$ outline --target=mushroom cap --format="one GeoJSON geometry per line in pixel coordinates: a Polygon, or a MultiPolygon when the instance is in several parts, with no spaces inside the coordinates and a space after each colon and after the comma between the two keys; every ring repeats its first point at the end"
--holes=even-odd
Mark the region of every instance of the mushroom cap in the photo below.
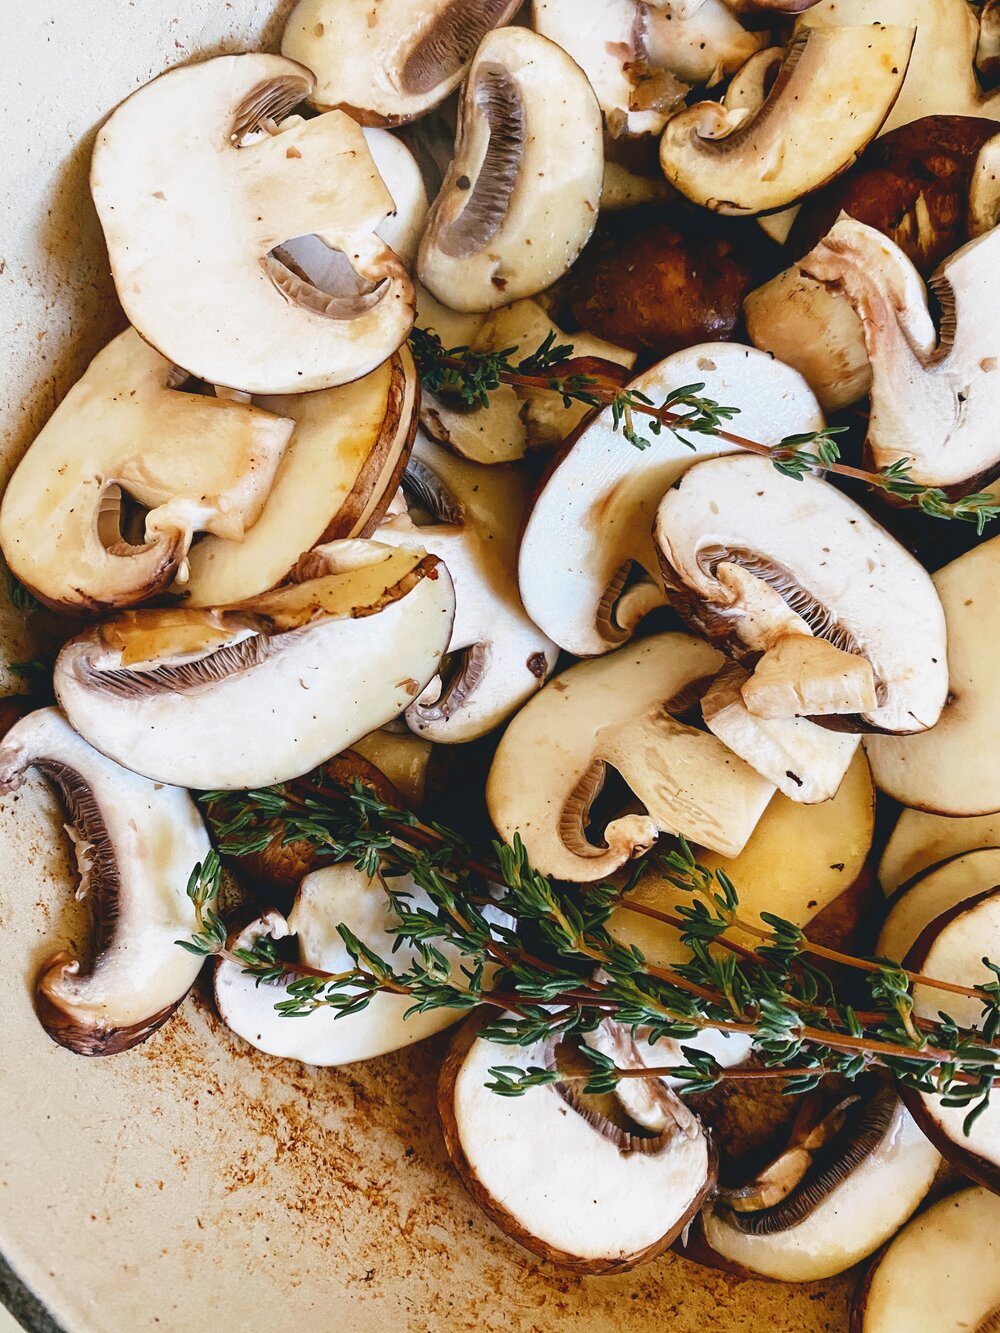
{"type": "Polygon", "coordinates": [[[167,358],[210,382],[253,393],[294,393],[331,387],[361,377],[385,360],[405,339],[413,319],[413,290],[401,261],[375,233],[394,206],[357,124],[339,111],[281,129],[280,122],[313,89],[312,75],[301,66],[279,56],[255,53],[220,57],[172,69],[127,98],[100,129],[92,158],[91,188],[104,231],[118,295],[133,325],[167,358]],[[280,249],[285,241],[312,234],[342,254],[370,291],[347,299],[318,288],[283,262],[280,249]]]}
{"type": "Polygon", "coordinates": [[[648,638],[608,656],[574,666],[549,682],[514,718],[500,742],[487,781],[486,798],[492,821],[505,842],[519,834],[533,866],[544,874],[575,882],[592,882],[606,877],[653,843],[661,830],[678,834],[733,855],[742,848],[774,790],[716,738],[675,721],[668,715],[671,703],[696,682],[716,674],[723,657],[703,641],[684,634],[666,633],[648,638]],[[615,767],[649,812],[614,818],[604,831],[603,845],[590,841],[586,832],[589,807],[601,787],[607,763],[615,767]]]}
{"type": "Polygon", "coordinates": [[[176,369],[131,329],[127,329],[100,352],[51,417],[13,473],[0,506],[0,544],[11,571],[43,601],[58,611],[92,612],[139,603],[166,588],[186,555],[195,532],[217,533],[217,540],[239,541],[260,516],[293,428],[291,419],[248,404],[175,391],[176,369]],[[147,507],[143,543],[131,544],[121,533],[123,495],[147,507]]]}
{"type": "Polygon", "coordinates": [[[251,788],[285,781],[311,769],[399,714],[436,673],[451,633],[455,600],[450,576],[437,559],[361,541],[335,543],[310,554],[303,581],[228,608],[132,612],[110,619],[68,642],[55,667],[55,691],[73,726],[106,754],[153,779],[199,789],[251,788]]]}
{"type": "Polygon", "coordinates": [[[947,630],[949,676],[948,701],[936,726],[925,735],[906,737],[870,737],[865,741],[877,786],[907,806],[951,816],[987,815],[1000,811],[1000,775],[990,740],[1000,725],[1000,702],[995,685],[997,653],[1000,648],[1000,606],[994,593],[1000,561],[1000,539],[993,537],[936,572],[932,579],[943,607],[947,630]]]}
{"type": "Polygon", "coordinates": [[[530,1251],[560,1265],[585,1273],[622,1272],[663,1252],[691,1218],[715,1179],[715,1153],[696,1118],[680,1104],[676,1120],[662,1133],[645,1141],[648,1147],[621,1146],[551,1085],[531,1088],[520,1097],[501,1097],[486,1088],[491,1066],[535,1067],[546,1060],[545,1048],[502,1045],[478,1036],[474,1019],[459,1030],[440,1074],[439,1104],[446,1147],[457,1172],[474,1199],[500,1227],[530,1251]]]}
{"type": "Polygon", "coordinates": [[[257,404],[295,424],[291,441],[279,465],[259,519],[239,541],[209,536],[190,549],[186,579],[175,588],[190,606],[219,606],[272,589],[289,575],[303,550],[334,540],[370,535],[384,515],[407,461],[418,420],[419,378],[407,345],[380,366],[354,383],[312,393],[259,399],[257,404]]]}
{"type": "MultiPolygon", "coordinates": [[[[325,1007],[296,1022],[282,1016],[274,1006],[289,997],[287,982],[260,985],[232,961],[220,960],[215,964],[214,991],[219,1014],[232,1030],[262,1052],[314,1066],[337,1066],[374,1058],[410,1045],[458,1022],[462,1012],[444,1007],[414,1014],[411,996],[376,994],[363,1011],[342,1017],[339,1010],[325,1007]]],[[[404,970],[418,955],[407,942],[399,946],[391,928],[398,923],[381,880],[369,878],[352,865],[342,863],[314,871],[303,878],[288,920],[272,910],[246,927],[238,938],[238,947],[249,947],[262,936],[278,940],[292,935],[296,939],[299,963],[334,974],[349,970],[354,964],[337,927],[343,924],[366,945],[386,957],[391,953],[398,970],[404,970]]],[[[393,891],[407,894],[411,910],[431,909],[431,900],[407,877],[390,881],[393,891]]],[[[461,977],[459,956],[446,945],[436,945],[453,964],[456,981],[461,977]]]]}
{"type": "Polygon", "coordinates": [[[1000,847],[1000,817],[994,814],[968,817],[948,817],[908,808],[902,810],[885,847],[878,869],[878,878],[885,894],[890,896],[925,872],[951,859],[979,849],[1000,847]]]}
{"type": "MultiPolygon", "coordinates": [[[[519,581],[524,605],[535,623],[562,648],[582,657],[605,653],[625,641],[645,614],[666,601],[651,531],[657,506],[667,490],[697,458],[733,451],[733,445],[707,434],[691,435],[687,444],[664,430],[645,451],[632,448],[615,428],[610,407],[585,425],[545,475],[526,520],[519,550],[519,581]]],[[[628,387],[661,404],[674,389],[700,382],[707,397],[740,408],[737,429],[766,443],[778,443],[784,436],[816,430],[825,424],[814,397],[800,375],[757,350],[726,343],[708,343],[674,354],[634,379],[628,387]]]]}
{"type": "Polygon", "coordinates": [[[794,39],[766,101],[754,115],[745,108],[722,109],[716,102],[702,102],[676,115],[666,125],[660,147],[660,162],[668,181],[693,202],[728,215],[753,215],[785,208],[847,169],[881,128],[902,86],[914,39],[913,27],[876,25],[831,28],[807,28],[794,39]]]}
{"type": "Polygon", "coordinates": [[[456,612],[448,653],[461,655],[449,682],[426,692],[405,711],[407,725],[416,733],[435,743],[465,743],[494,729],[540,688],[555,666],[559,650],[530,620],[521,604],[516,575],[516,537],[527,502],[527,478],[509,468],[486,467],[457,458],[418,434],[404,484],[416,507],[428,507],[433,521],[417,526],[409,518],[392,520],[377,531],[377,539],[388,544],[423,549],[441,558],[455,585],[456,612]]]}
{"type": "Polygon", "coordinates": [[[528,29],[511,27],[491,31],[481,44],[470,69],[461,106],[454,159],[430,214],[418,256],[418,277],[437,299],[455,311],[487,311],[545,290],[568,270],[592,233],[598,214],[603,174],[603,142],[600,109],[586,76],[560,47],[528,29]]]}
{"type": "Polygon", "coordinates": [[[52,781],[66,802],[80,879],[76,896],[89,898],[95,923],[90,962],[63,951],[43,962],[35,986],[39,1019],[53,1040],[81,1055],[106,1055],[125,1050],[144,1040],[170,1017],[195,981],[204,960],[177,947],[176,939],[190,937],[196,930],[194,908],[185,888],[193,867],[203,861],[211,846],[198,810],[186,790],[146,780],[98,753],[70,727],[60,711],[50,707],[32,713],[12,726],[0,744],[0,792],[16,791],[32,768],[52,781]]]}
{"type": "Polygon", "coordinates": [[[933,921],[971,898],[991,889],[1000,882],[1000,849],[993,847],[969,851],[929,870],[902,891],[894,901],[880,931],[876,947],[876,955],[902,963],[924,931],[933,921]]]}
{"type": "Polygon", "coordinates": [[[310,68],[317,76],[308,100],[319,109],[342,108],[363,125],[390,126],[405,123],[432,110],[459,85],[487,32],[512,20],[523,0],[424,0],[415,8],[411,0],[379,0],[374,8],[370,0],[299,0],[290,14],[282,37],[282,54],[310,68]]]}
{"type": "Polygon", "coordinates": [[[1000,1304],[1000,1198],[985,1188],[965,1188],[940,1199],[907,1224],[877,1259],[857,1296],[852,1327],[855,1333],[938,1333],[945,1328],[962,1328],[984,1333],[996,1326],[990,1320],[1000,1304]]]}
{"type": "Polygon", "coordinates": [[[908,460],[912,480],[928,485],[969,488],[1000,470],[1000,444],[997,440],[994,411],[1000,367],[1000,319],[995,302],[994,273],[1000,258],[1000,231],[994,230],[965,244],[944,262],[929,283],[943,310],[940,337],[929,312],[927,295],[917,270],[901,249],[874,229],[844,215],[801,263],[802,272],[842,292],[862,322],[872,372],[871,401],[867,446],[878,469],[908,460]]]}
{"type": "Polygon", "coordinates": [[[778,473],[767,458],[744,454],[699,461],[663,499],[657,514],[655,534],[673,605],[689,620],[721,638],[763,651],[792,631],[822,638],[869,659],[875,676],[877,707],[861,716],[866,727],[896,732],[914,732],[935,726],[948,694],[947,636],[941,603],[929,575],[868,513],[828,483],[808,474],[799,480],[778,473]],[[738,583],[723,575],[732,569],[740,574],[738,583]],[[753,602],[764,598],[763,612],[753,602]],[[798,624],[787,623],[789,612],[798,624]]]}

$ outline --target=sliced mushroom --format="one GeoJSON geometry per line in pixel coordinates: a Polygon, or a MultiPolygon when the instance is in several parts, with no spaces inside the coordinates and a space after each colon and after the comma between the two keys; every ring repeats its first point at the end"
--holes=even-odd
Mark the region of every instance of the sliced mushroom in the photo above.
{"type": "Polygon", "coordinates": [[[298,0],[288,19],[282,41],[282,54],[308,67],[316,74],[316,85],[308,97],[319,110],[344,109],[363,125],[398,125],[423,115],[441,103],[461,82],[480,43],[492,29],[511,21],[522,0],[429,0],[415,9],[410,0],[324,0],[298,0]]]}
{"type": "Polygon", "coordinates": [[[844,1271],[874,1251],[909,1218],[929,1190],[941,1159],[892,1092],[877,1084],[860,1103],[848,1110],[842,1132],[817,1153],[803,1179],[778,1203],[755,1212],[735,1212],[723,1198],[703,1210],[701,1223],[704,1242],[726,1263],[748,1273],[790,1282],[803,1282],[827,1278],[844,1271]]]}
{"type": "Polygon", "coordinates": [[[965,1188],[938,1201],[906,1225],[874,1263],[855,1299],[852,1328],[855,1333],[940,1333],[944,1329],[968,1330],[972,1333],[994,1333],[1000,1323],[1000,1250],[997,1239],[1000,1228],[1000,1198],[984,1188],[965,1188]]]}
{"type": "Polygon", "coordinates": [[[576,320],[592,333],[639,352],[660,358],[702,342],[729,339],[740,319],[741,303],[752,282],[750,262],[731,239],[692,229],[686,232],[666,221],[653,220],[636,231],[613,226],[591,244],[573,271],[569,295],[570,307],[576,320]]]}
{"type": "Polygon", "coordinates": [[[56,708],[44,708],[15,723],[0,744],[0,792],[18,790],[32,768],[50,780],[63,798],[69,818],[66,829],[73,845],[79,877],[76,897],[90,899],[94,937],[89,962],[63,950],[44,961],[36,981],[35,1000],[39,1019],[51,1039],[80,1055],[112,1055],[143,1042],[170,1017],[195,981],[203,960],[179,948],[176,941],[196,933],[195,913],[185,889],[194,866],[203,861],[211,845],[197,809],[186,791],[145,780],[93,750],[68,724],[56,708]]]}
{"type": "Polygon", "coordinates": [[[817,725],[806,717],[784,718],[768,720],[750,711],[740,690],[751,677],[737,662],[725,666],[701,701],[702,712],[706,726],[734,752],[793,801],[806,804],[827,801],[835,795],[849,768],[860,743],[859,737],[832,731],[817,725]]]}
{"type": "MultiPolygon", "coordinates": [[[[566,407],[560,397],[547,390],[522,389],[502,384],[489,395],[489,405],[470,407],[461,400],[424,391],[421,404],[421,420],[426,432],[464,458],[484,464],[517,461],[530,450],[557,446],[570,436],[591,409],[579,402],[566,407]]],[[[564,334],[536,301],[522,300],[488,315],[469,342],[475,352],[507,352],[513,361],[529,356],[550,337],[557,345],[572,346],[572,359],[596,358],[629,371],[634,364],[635,354],[586,333],[564,334]]]]}
{"type": "Polygon", "coordinates": [[[887,843],[878,868],[879,881],[886,895],[890,896],[923,873],[965,853],[984,848],[1000,847],[1000,817],[992,815],[965,817],[947,817],[912,809],[903,809],[887,843]]]}
{"type": "Polygon", "coordinates": [[[715,102],[702,102],[674,116],[666,125],[660,147],[660,161],[668,181],[694,202],[725,214],[746,215],[778,210],[802,198],[848,168],[881,127],[902,86],[914,38],[913,27],[875,25],[862,27],[806,30],[793,41],[767,99],[754,116],[743,107],[728,110],[715,102]]]}
{"type": "Polygon", "coordinates": [[[352,750],[368,761],[388,779],[399,793],[406,807],[418,811],[423,807],[432,751],[430,742],[405,730],[397,731],[383,728],[375,731],[353,743],[352,750]]]}
{"type": "MultiPolygon", "coordinates": [[[[992,888],[945,911],[927,926],[903,960],[907,969],[943,981],[969,987],[994,983],[997,979],[987,962],[1000,959],[1000,889],[992,888]]],[[[967,1122],[970,1106],[955,1105],[950,1096],[902,1088],[900,1092],[921,1129],[942,1154],[968,1177],[1000,1194],[1000,1108],[994,1098],[972,1124],[967,1122]]],[[[983,1030],[984,1001],[950,992],[945,998],[939,989],[915,984],[913,1012],[916,1017],[937,1021],[943,1007],[960,1028],[983,1030]]]]}
{"type": "Polygon", "coordinates": [[[844,217],[800,265],[807,275],[841,290],[862,321],[872,373],[871,402],[867,444],[879,469],[907,459],[913,480],[930,485],[968,487],[1000,468],[1000,449],[994,428],[993,408],[1000,357],[1000,322],[993,297],[993,270],[1000,256],[1000,232],[994,231],[965,245],[944,263],[930,283],[943,309],[940,336],[936,333],[918,273],[900,249],[874,229],[844,217]]]}
{"type": "Polygon", "coordinates": [[[454,160],[431,211],[418,256],[419,278],[438,300],[457,311],[486,311],[542,291],[564,274],[579,255],[597,220],[603,173],[603,144],[600,109],[586,76],[560,47],[527,29],[510,27],[491,32],[481,44],[470,69],[461,106],[454,160]]]}
{"type": "Polygon", "coordinates": [[[1000,730],[1000,698],[995,687],[996,660],[1000,646],[1000,606],[995,594],[1000,558],[1000,539],[991,539],[939,570],[933,578],[946,618],[950,680],[947,704],[936,726],[925,737],[870,737],[866,743],[878,787],[907,806],[949,816],[987,815],[1000,811],[1000,775],[990,739],[1000,730]]]}
{"type": "Polygon", "coordinates": [[[248,788],[284,781],[312,768],[400,713],[436,673],[451,633],[454,604],[452,582],[438,559],[367,542],[333,543],[310,554],[300,582],[234,606],[211,610],[164,610],[123,613],[72,639],[62,650],[55,667],[55,692],[73,726],[102,752],[153,779],[199,789],[248,788]]]}
{"type": "Polygon", "coordinates": [[[572,667],[555,678],[513,719],[500,743],[488,777],[486,795],[491,818],[505,842],[519,835],[535,868],[554,877],[582,883],[602,879],[651,846],[660,832],[670,832],[732,855],[742,849],[775,789],[713,736],[676,721],[669,713],[675,699],[689,699],[691,683],[715,674],[722,662],[721,656],[701,641],[680,633],[656,635],[605,658],[572,667]],[[602,788],[608,765],[616,769],[647,812],[625,814],[609,822],[600,841],[592,841],[588,827],[591,805],[602,788]]]}
{"type": "Polygon", "coordinates": [[[878,703],[872,664],[867,658],[853,651],[845,651],[824,639],[793,632],[780,638],[765,651],[742,687],[742,697],[749,711],[758,718],[773,720],[870,713],[878,703]]]}
{"type": "MultiPolygon", "coordinates": [[[[627,640],[643,616],[666,601],[651,532],[655,510],[663,494],[697,458],[732,450],[728,443],[710,435],[691,435],[685,443],[664,430],[645,451],[629,447],[615,428],[610,408],[585,427],[545,477],[526,521],[519,552],[519,581],[524,604],[533,621],[562,648],[582,657],[606,652],[627,640]]],[[[629,387],[660,405],[676,389],[699,383],[705,396],[740,409],[739,430],[765,442],[776,443],[785,436],[818,429],[824,422],[812,394],[799,375],[757,350],[725,343],[699,345],[671,356],[632,381],[629,387]]]]}
{"type": "Polygon", "coordinates": [[[995,87],[1000,79],[1000,7],[995,0],[986,0],[980,14],[979,35],[976,50],[976,68],[987,87],[995,87]]]}
{"type": "Polygon", "coordinates": [[[523,1070],[559,1057],[543,1047],[503,1046],[479,1036],[473,1019],[456,1036],[440,1075],[438,1101],[446,1147],[455,1168],[474,1200],[501,1229],[532,1253],[583,1274],[622,1272],[661,1254],[692,1218],[715,1180],[715,1151],[696,1117],[660,1081],[650,1083],[650,1095],[659,1101],[665,1123],[661,1131],[646,1131],[626,1117],[611,1119],[603,1111],[562,1094],[562,1085],[537,1086],[518,1097],[500,1097],[486,1087],[492,1066],[514,1066],[523,1070]]]}
{"type": "MultiPolygon", "coordinates": [[[[624,1069],[639,1069],[653,1067],[686,1067],[690,1062],[686,1051],[692,1049],[709,1055],[723,1069],[745,1064],[752,1051],[752,1038],[746,1034],[729,1032],[723,1029],[703,1028],[693,1038],[681,1040],[669,1037],[653,1038],[649,1029],[641,1026],[633,1031],[611,1019],[604,1019],[594,1031],[581,1035],[584,1044],[611,1058],[617,1067],[624,1069]]],[[[684,1080],[667,1075],[646,1079],[622,1079],[613,1094],[629,1116],[644,1129],[661,1132],[670,1121],[670,1102],[665,1104],[660,1094],[663,1086],[678,1091],[684,1087],[684,1080]]],[[[685,960],[691,957],[687,950],[685,960]]]]}
{"type": "Polygon", "coordinates": [[[974,850],[951,859],[920,876],[896,897],[881,930],[876,947],[877,955],[902,963],[923,932],[934,920],[968,900],[1000,885],[1000,849],[993,847],[974,850]]]}
{"type": "Polygon", "coordinates": [[[404,346],[380,367],[354,383],[308,394],[257,399],[259,405],[294,423],[294,434],[277,471],[259,519],[241,541],[209,536],[191,548],[184,579],[175,586],[190,606],[219,606],[257,595],[278,585],[291,573],[301,553],[320,543],[370,534],[380,521],[398,485],[417,426],[419,379],[410,351],[404,346]]]}
{"type": "MultiPolygon", "coordinates": [[[[368,1059],[409,1046],[458,1021],[461,1012],[444,1007],[414,1014],[412,998],[404,995],[376,994],[365,1009],[342,1018],[338,1009],[324,1008],[296,1020],[281,1016],[274,1006],[290,998],[287,985],[295,979],[294,971],[277,983],[260,984],[233,961],[221,960],[215,964],[214,989],[216,1003],[224,1023],[258,1050],[314,1066],[337,1066],[368,1059]]],[[[398,968],[404,970],[416,955],[411,945],[398,944],[391,928],[398,923],[381,878],[372,879],[348,863],[316,870],[303,879],[288,919],[272,909],[250,924],[237,936],[235,947],[250,948],[257,939],[296,939],[299,964],[334,974],[349,970],[354,964],[337,927],[344,925],[369,947],[386,956],[391,953],[398,968]]],[[[408,877],[388,882],[393,892],[406,893],[411,910],[431,910],[432,902],[408,877]]],[[[452,964],[456,980],[460,977],[460,958],[448,945],[435,945],[452,964]]]]}
{"type": "Polygon", "coordinates": [[[419,435],[403,484],[418,519],[422,509],[430,521],[416,524],[410,516],[395,518],[378,530],[377,539],[389,545],[427,550],[443,562],[455,584],[456,615],[448,650],[453,659],[447,682],[439,677],[405,712],[406,723],[416,733],[435,743],[463,743],[492,731],[543,685],[556,664],[559,649],[533,625],[522,607],[517,585],[515,537],[527,502],[527,479],[510,469],[484,468],[458,459],[419,435]]]}
{"type": "Polygon", "coordinates": [[[11,571],[38,597],[56,610],[91,612],[138,603],[164,589],[185,560],[195,532],[209,532],[238,543],[260,515],[293,428],[293,421],[248,404],[177,391],[186,378],[129,328],[100,352],[54,413],[12,475],[0,508],[0,546],[11,571]],[[132,543],[123,532],[128,501],[146,510],[140,537],[132,543]]]}
{"type": "Polygon", "coordinates": [[[798,480],[779,474],[765,457],[743,455],[699,461],[664,498],[657,513],[655,535],[672,604],[688,622],[738,650],[769,648],[789,634],[788,612],[798,619],[797,634],[817,636],[846,651],[869,659],[875,678],[877,707],[861,712],[858,726],[907,733],[934,726],[949,691],[944,614],[933,583],[922,567],[859,506],[823,480],[810,475],[798,480]],[[723,577],[727,569],[739,569],[759,594],[777,595],[778,615],[749,595],[741,584],[723,577]]]}
{"type": "Polygon", "coordinates": [[[313,90],[313,77],[301,66],[279,56],[258,53],[220,57],[172,69],[131,95],[110,117],[97,136],[90,185],[104,230],[119,299],[139,333],[165,356],[209,382],[248,392],[282,394],[327,388],[359,378],[383,362],[405,339],[413,320],[413,290],[400,259],[375,233],[394,206],[357,124],[341,112],[295,121],[282,132],[279,123],[313,90]],[[318,288],[281,257],[284,242],[311,234],[342,255],[365,289],[348,297],[318,288]]]}

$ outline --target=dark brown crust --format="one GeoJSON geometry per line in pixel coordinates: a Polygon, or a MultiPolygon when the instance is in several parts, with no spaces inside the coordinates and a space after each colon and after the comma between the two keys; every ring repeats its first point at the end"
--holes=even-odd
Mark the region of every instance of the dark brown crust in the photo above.
{"type": "MultiPolygon", "coordinates": [[[[918,1091],[897,1084],[900,1098],[921,1130],[947,1161],[979,1184],[996,1194],[1000,1194],[1000,1166],[986,1161],[945,1134],[939,1124],[932,1116],[924,1098],[918,1091]]],[[[950,908],[925,927],[903,961],[902,966],[911,971],[918,972],[922,970],[932,947],[942,930],[966,913],[974,909],[990,899],[1000,900],[1000,889],[989,889],[950,908]]]]}
{"type": "Polygon", "coordinates": [[[49,992],[46,984],[50,974],[61,971],[67,964],[76,961],[65,951],[52,956],[42,965],[35,983],[35,1008],[40,1024],[53,1041],[76,1054],[84,1056],[108,1056],[121,1053],[144,1042],[169,1019],[183,1001],[190,987],[174,1002],[139,1023],[126,1027],[104,1027],[85,1021],[60,1005],[49,992]]]}
{"type": "Polygon", "coordinates": [[[463,1150],[454,1111],[454,1095],[457,1078],[466,1057],[479,1032],[482,1020],[474,1013],[456,1032],[441,1068],[438,1085],[438,1108],[446,1150],[456,1172],[475,1203],[504,1233],[534,1255],[567,1271],[585,1275],[601,1275],[627,1272],[656,1258],[669,1248],[699,1212],[706,1198],[715,1187],[718,1167],[717,1156],[710,1135],[705,1131],[709,1155],[709,1168],[706,1183],[686,1213],[666,1235],[644,1249],[623,1259],[582,1259],[549,1246],[527,1231],[487,1192],[476,1176],[463,1150]]]}

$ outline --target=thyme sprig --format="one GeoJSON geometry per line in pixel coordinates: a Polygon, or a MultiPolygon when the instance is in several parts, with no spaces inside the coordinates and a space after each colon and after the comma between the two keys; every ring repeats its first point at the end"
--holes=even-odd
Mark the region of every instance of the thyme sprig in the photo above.
{"type": "MultiPolygon", "coordinates": [[[[344,1016],[362,1010],[381,991],[409,995],[412,1012],[489,1006],[497,1011],[483,1032],[496,1042],[518,1047],[591,1032],[609,1015],[653,1043],[666,1036],[687,1043],[706,1027],[749,1037],[758,1063],[751,1069],[722,1070],[704,1051],[682,1044],[685,1063],[668,1071],[688,1091],[704,1091],[725,1078],[775,1076],[788,1094],[809,1091],[831,1072],[852,1079],[874,1066],[888,1070],[907,1088],[944,1094],[945,1104],[969,1108],[967,1127],[985,1108],[1000,1071],[1000,969],[988,964],[998,980],[976,987],[957,987],[906,971],[886,959],[855,958],[816,946],[792,923],[768,914],[761,925],[740,918],[738,892],[725,873],[702,867],[684,842],[658,860],[681,897],[673,914],[658,914],[678,927],[689,958],[672,968],[654,967],[637,947],[619,944],[607,927],[612,911],[625,908],[648,863],[639,863],[625,883],[563,887],[534,870],[518,837],[512,845],[494,842],[490,856],[476,856],[456,832],[386,805],[358,782],[351,792],[303,794],[280,787],[244,793],[208,792],[221,853],[237,856],[259,848],[279,820],[286,841],[306,840],[382,881],[395,919],[393,952],[385,958],[343,925],[338,929],[354,966],[334,976],[280,962],[269,939],[239,954],[239,961],[261,984],[282,977],[286,982],[277,1011],[296,1018],[327,1007],[344,1016]],[[917,984],[962,991],[982,1004],[981,1022],[965,1029],[943,1012],[932,1024],[913,1018],[913,988],[917,984]],[[868,990],[870,1010],[846,1003],[814,960],[832,958],[854,968],[868,990]],[[430,906],[415,906],[409,882],[424,892],[430,906]],[[752,948],[734,938],[738,933],[755,940],[752,948]],[[396,961],[404,944],[410,961],[396,961]]],[[[490,1087],[506,1096],[575,1075],[533,1067],[496,1066],[490,1087]]],[[[188,944],[208,954],[224,950],[202,867],[193,896],[206,928],[188,944]]],[[[594,1069],[586,1079],[587,1091],[603,1091],[630,1073],[588,1050],[594,1069]]]]}
{"type": "Polygon", "coordinates": [[[504,384],[525,390],[558,393],[567,408],[577,402],[595,409],[611,408],[613,428],[637,449],[648,449],[653,442],[637,428],[636,417],[644,418],[651,436],[657,437],[665,429],[687,447],[697,448],[687,436],[707,434],[769,459],[782,474],[799,480],[808,473],[831,473],[858,481],[914,506],[932,518],[975,523],[979,536],[1000,513],[1000,497],[990,492],[976,492],[953,499],[943,489],[914,481],[910,459],[902,459],[876,472],[845,465],[835,438],[848,428],[837,426],[789,436],[770,446],[728,430],[725,425],[739,415],[739,408],[724,405],[704,396],[705,383],[694,383],[676,388],[659,405],[643,393],[618,383],[619,366],[591,358],[574,359],[573,344],[557,344],[551,332],[532,354],[515,361],[517,347],[481,352],[466,346],[446,347],[433,329],[413,328],[410,343],[423,386],[433,393],[455,396],[468,406],[488,407],[491,394],[504,384]]]}

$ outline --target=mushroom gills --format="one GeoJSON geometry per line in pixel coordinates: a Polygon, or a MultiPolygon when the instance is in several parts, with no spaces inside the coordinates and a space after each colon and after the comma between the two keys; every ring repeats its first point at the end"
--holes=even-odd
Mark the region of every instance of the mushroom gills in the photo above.
{"type": "Polygon", "coordinates": [[[449,0],[428,31],[419,37],[407,53],[399,73],[399,81],[403,91],[409,94],[427,94],[454,75],[471,60],[486,33],[507,19],[511,6],[511,0],[449,0]]]}
{"type": "Polygon", "coordinates": [[[198,811],[186,790],[147,781],[99,754],[77,735],[55,707],[31,713],[11,727],[0,746],[0,792],[18,790],[31,768],[41,773],[59,790],[70,816],[67,828],[78,868],[77,896],[89,902],[92,924],[89,964],[63,950],[43,962],[34,987],[39,1020],[54,1041],[81,1055],[110,1055],[126,1050],[146,1039],[171,1016],[195,980],[203,962],[177,947],[176,939],[190,937],[197,929],[193,905],[185,890],[193,868],[204,861],[211,847],[198,811]]]}

